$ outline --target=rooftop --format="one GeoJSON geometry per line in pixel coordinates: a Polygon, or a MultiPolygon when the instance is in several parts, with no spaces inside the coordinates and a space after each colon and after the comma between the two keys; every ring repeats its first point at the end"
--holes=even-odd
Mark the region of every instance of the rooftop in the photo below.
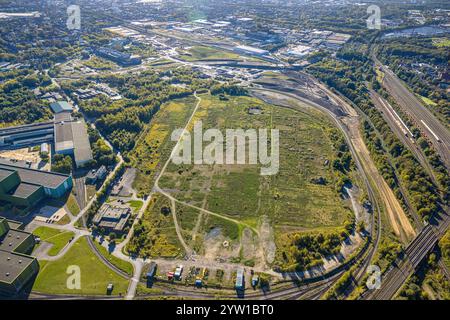
{"type": "Polygon", "coordinates": [[[54,119],[55,122],[68,121],[72,121],[71,112],[67,111],[64,112],[62,112],[55,114],[54,119]]]}
{"type": "Polygon", "coordinates": [[[25,183],[20,183],[17,187],[11,191],[13,192],[9,192],[9,195],[19,198],[25,199],[32,195],[33,194],[41,188],[41,186],[25,183]]]}
{"type": "Polygon", "coordinates": [[[270,52],[266,50],[253,47],[244,45],[239,45],[241,46],[237,46],[236,49],[257,54],[267,54],[270,52]]]}
{"type": "Polygon", "coordinates": [[[66,111],[71,111],[73,110],[73,106],[66,101],[57,101],[59,102],[52,103],[50,106],[55,113],[58,113],[66,111]]]}
{"type": "Polygon", "coordinates": [[[100,208],[99,213],[101,216],[101,218],[103,218],[111,220],[116,220],[121,218],[122,216],[127,214],[131,210],[127,207],[124,207],[114,206],[107,204],[105,204],[100,208]]]}
{"type": "Polygon", "coordinates": [[[63,174],[52,172],[43,171],[31,169],[0,163],[0,169],[13,170],[17,171],[22,182],[25,183],[32,184],[41,185],[45,187],[53,189],[56,188],[66,181],[69,176],[63,174]]]}
{"type": "Polygon", "coordinates": [[[0,129],[0,136],[13,134],[14,133],[20,133],[29,131],[36,130],[51,128],[53,125],[53,121],[51,122],[47,122],[37,123],[25,125],[17,126],[6,128],[0,129]]]}
{"type": "Polygon", "coordinates": [[[30,236],[30,234],[26,232],[12,229],[8,229],[10,230],[0,238],[0,250],[7,251],[12,251],[16,250],[17,247],[30,236]]]}
{"type": "Polygon", "coordinates": [[[9,170],[1,169],[0,167],[0,182],[14,173],[14,171],[13,170],[9,170]]]}
{"type": "Polygon", "coordinates": [[[24,255],[0,250],[0,282],[5,282],[9,283],[13,281],[22,273],[22,271],[34,261],[34,258],[24,255]]]}
{"type": "Polygon", "coordinates": [[[99,226],[102,227],[116,230],[117,231],[122,231],[131,215],[131,209],[128,207],[123,207],[115,206],[108,204],[104,204],[93,218],[93,222],[99,226]]]}
{"type": "Polygon", "coordinates": [[[73,137],[72,125],[71,121],[62,121],[58,123],[55,123],[55,151],[58,152],[65,150],[73,149],[74,148],[73,137]]]}
{"type": "Polygon", "coordinates": [[[93,159],[92,151],[90,145],[89,139],[85,125],[85,122],[82,120],[78,120],[80,121],[72,122],[72,126],[73,142],[75,148],[74,151],[75,162],[79,163],[85,162],[93,159]]]}

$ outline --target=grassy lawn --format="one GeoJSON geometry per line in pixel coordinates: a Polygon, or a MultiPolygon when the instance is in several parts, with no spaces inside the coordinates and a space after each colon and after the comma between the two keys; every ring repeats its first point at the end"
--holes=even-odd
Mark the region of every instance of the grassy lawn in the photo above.
{"type": "Polygon", "coordinates": [[[445,237],[442,237],[439,243],[439,247],[441,248],[442,256],[444,262],[448,269],[450,269],[450,229],[448,230],[447,230],[444,236],[445,237]]]}
{"type": "Polygon", "coordinates": [[[67,200],[66,204],[68,209],[71,213],[73,216],[77,216],[80,212],[80,209],[76,200],[75,196],[72,194],[70,194],[67,200]]]}
{"type": "Polygon", "coordinates": [[[148,288],[144,285],[140,284],[138,284],[136,292],[137,295],[162,295],[164,294],[164,290],[157,288],[148,288]]]}
{"type": "Polygon", "coordinates": [[[95,187],[96,186],[88,185],[87,184],[86,189],[87,199],[90,200],[94,197],[97,191],[95,187]]]}
{"type": "Polygon", "coordinates": [[[154,196],[142,219],[142,225],[137,227],[138,231],[136,229],[133,237],[126,247],[129,252],[134,252],[138,251],[142,256],[174,258],[182,256],[184,251],[178,239],[173,221],[172,214],[164,212],[163,208],[170,208],[170,203],[166,197],[158,194],[154,196]]]}
{"type": "Polygon", "coordinates": [[[180,58],[187,61],[208,60],[242,60],[242,58],[237,54],[225,51],[210,47],[198,46],[193,46],[189,51],[190,55],[188,54],[181,55],[180,58]]]}
{"type": "Polygon", "coordinates": [[[83,64],[88,67],[93,69],[100,70],[111,70],[117,67],[117,65],[111,61],[95,56],[92,57],[92,58],[86,61],[83,61],[83,64]]]}
{"type": "Polygon", "coordinates": [[[139,211],[142,207],[143,206],[143,202],[139,200],[132,200],[127,202],[133,210],[135,213],[139,212],[139,211]]]}
{"type": "Polygon", "coordinates": [[[134,270],[132,264],[126,261],[124,261],[110,254],[107,249],[95,241],[94,240],[95,245],[102,255],[115,266],[120,269],[127,273],[128,275],[132,276],[134,270]]]}
{"type": "Polygon", "coordinates": [[[448,38],[435,38],[434,40],[433,38],[433,43],[435,46],[440,48],[445,47],[450,47],[450,39],[448,38]]]}
{"type": "Polygon", "coordinates": [[[71,221],[68,215],[66,214],[67,215],[63,215],[65,216],[61,218],[57,223],[59,225],[66,225],[70,223],[71,221]]]}
{"type": "Polygon", "coordinates": [[[55,229],[48,227],[39,227],[32,233],[42,239],[40,240],[54,244],[48,252],[48,256],[55,256],[66,246],[70,239],[74,236],[73,232],[55,229]]]}
{"type": "Polygon", "coordinates": [[[81,211],[79,207],[75,197],[72,193],[69,193],[58,199],[49,199],[45,200],[46,205],[52,206],[57,208],[61,207],[65,205],[67,206],[67,208],[73,216],[77,216],[80,212],[81,211]]]}
{"type": "Polygon", "coordinates": [[[47,262],[42,265],[33,287],[33,291],[50,294],[64,294],[87,295],[106,295],[107,284],[111,283],[115,286],[112,295],[125,295],[128,287],[128,281],[111,270],[91,251],[85,238],[80,238],[73,246],[60,260],[47,262]],[[67,283],[69,275],[67,272],[69,266],[79,266],[81,274],[81,289],[71,289],[67,288],[67,283]]]}

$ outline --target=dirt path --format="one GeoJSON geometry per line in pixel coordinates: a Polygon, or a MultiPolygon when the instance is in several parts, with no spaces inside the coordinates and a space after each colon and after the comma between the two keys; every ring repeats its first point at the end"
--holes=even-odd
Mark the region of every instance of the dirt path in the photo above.
{"type": "Polygon", "coordinates": [[[416,233],[412,225],[393,192],[379,172],[374,163],[359,131],[357,128],[350,124],[348,126],[352,132],[352,142],[361,159],[363,165],[369,174],[369,177],[373,180],[377,187],[382,200],[391,226],[395,234],[400,237],[402,241],[406,243],[416,235],[416,233]]]}
{"type": "Polygon", "coordinates": [[[338,96],[334,94],[321,83],[314,83],[340,104],[349,115],[341,120],[349,130],[352,143],[362,162],[362,164],[366,169],[369,174],[369,179],[372,179],[377,187],[383,202],[391,225],[396,235],[401,237],[402,241],[406,243],[414,237],[416,233],[409,219],[397,199],[392,190],[387,184],[376,167],[364,142],[359,129],[360,125],[358,120],[359,116],[355,109],[351,107],[348,103],[338,96]]]}
{"type": "MultiPolygon", "coordinates": [[[[154,190],[160,193],[165,196],[170,200],[188,207],[199,210],[200,212],[218,217],[240,225],[242,225],[251,229],[259,235],[259,232],[253,227],[249,225],[239,221],[217,213],[208,210],[179,200],[175,198],[171,195],[166,192],[159,186],[159,182],[161,178],[166,170],[173,157],[180,148],[183,135],[181,135],[175,146],[172,151],[168,159],[164,165],[155,181],[155,185],[154,190]]],[[[200,97],[199,98],[195,92],[194,95],[198,101],[196,106],[193,111],[191,116],[187,122],[184,131],[186,132],[191,125],[191,123],[202,101],[200,97]]]]}
{"type": "MultiPolygon", "coordinates": [[[[367,179],[371,180],[378,191],[387,213],[389,222],[393,229],[395,234],[401,238],[403,242],[407,243],[414,237],[416,233],[403,209],[399,203],[393,192],[387,184],[377,169],[373,161],[361,135],[360,130],[359,116],[355,110],[345,101],[341,98],[337,96],[321,84],[315,83],[322,89],[349,114],[345,117],[341,117],[338,119],[328,110],[319,105],[311,102],[310,105],[318,108],[329,114],[340,128],[347,134],[351,144],[366,173],[367,179]]],[[[294,95],[288,93],[274,92],[269,89],[264,89],[265,94],[271,95],[277,97],[281,97],[286,96],[292,99],[300,99],[302,104],[302,99],[294,95]]]]}
{"type": "Polygon", "coordinates": [[[171,207],[172,215],[176,232],[180,242],[184,249],[186,253],[186,255],[190,256],[191,255],[193,251],[186,243],[181,233],[181,230],[179,226],[177,217],[176,212],[176,205],[174,199],[170,199],[171,201],[171,207]]]}

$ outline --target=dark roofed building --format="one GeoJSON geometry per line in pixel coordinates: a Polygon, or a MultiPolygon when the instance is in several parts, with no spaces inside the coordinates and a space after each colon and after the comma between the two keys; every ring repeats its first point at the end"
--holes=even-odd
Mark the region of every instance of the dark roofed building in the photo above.
{"type": "Polygon", "coordinates": [[[57,173],[31,169],[0,163],[0,200],[10,203],[16,206],[31,207],[35,205],[40,201],[46,197],[57,198],[61,197],[72,188],[73,184],[72,177],[70,176],[57,173]]]}
{"type": "Polygon", "coordinates": [[[11,127],[0,129],[0,147],[8,149],[11,148],[20,148],[25,146],[39,144],[39,143],[52,141],[53,137],[53,122],[46,122],[42,123],[38,123],[11,127]]]}
{"type": "Polygon", "coordinates": [[[101,228],[105,229],[106,232],[113,232],[122,233],[128,221],[131,216],[131,209],[128,207],[123,207],[115,205],[111,205],[106,203],[102,205],[102,206],[92,220],[94,224],[101,228]]]}
{"type": "MultiPolygon", "coordinates": [[[[64,107],[57,108],[58,112],[55,113],[53,122],[48,122],[0,129],[0,149],[14,149],[38,145],[45,143],[54,142],[55,150],[56,154],[73,155],[77,167],[83,166],[89,163],[93,160],[93,156],[90,144],[85,121],[82,119],[73,119],[71,113],[73,109],[64,107]]],[[[60,107],[61,103],[56,105],[60,107]]]]}
{"type": "Polygon", "coordinates": [[[73,107],[71,104],[66,101],[57,101],[59,102],[52,103],[50,106],[54,113],[58,113],[68,111],[73,111],[73,107]]]}
{"type": "Polygon", "coordinates": [[[19,230],[13,228],[18,224],[16,222],[11,223],[0,216],[0,294],[10,296],[12,296],[20,292],[38,272],[39,268],[37,260],[33,257],[27,255],[33,248],[35,243],[33,235],[29,233],[19,230]]]}

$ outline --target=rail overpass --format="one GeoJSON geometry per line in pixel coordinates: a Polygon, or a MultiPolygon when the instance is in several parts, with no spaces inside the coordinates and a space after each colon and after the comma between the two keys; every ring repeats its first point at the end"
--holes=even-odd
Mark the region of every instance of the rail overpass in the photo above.
{"type": "Polygon", "coordinates": [[[427,225],[422,230],[407,247],[403,255],[396,260],[382,277],[381,286],[379,289],[368,290],[362,295],[361,299],[366,300],[388,300],[392,299],[406,281],[414,272],[421,262],[434,247],[441,237],[443,236],[450,224],[450,217],[446,214],[438,223],[437,225],[427,225]]]}

